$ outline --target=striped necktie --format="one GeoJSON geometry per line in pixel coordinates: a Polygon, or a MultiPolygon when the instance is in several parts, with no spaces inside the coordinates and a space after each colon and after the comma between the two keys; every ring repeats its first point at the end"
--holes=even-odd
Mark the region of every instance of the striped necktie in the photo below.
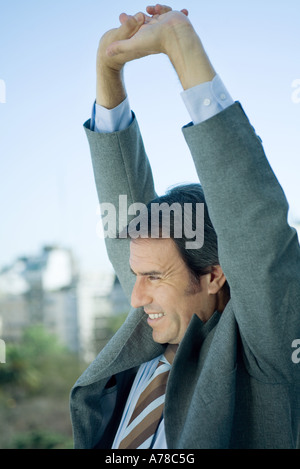
{"type": "Polygon", "coordinates": [[[119,449],[149,449],[152,441],[162,417],[165,397],[165,391],[169,373],[178,345],[169,345],[166,349],[163,358],[159,361],[156,369],[147,386],[141,394],[138,400],[132,415],[127,426],[124,437],[120,443],[119,449]]]}

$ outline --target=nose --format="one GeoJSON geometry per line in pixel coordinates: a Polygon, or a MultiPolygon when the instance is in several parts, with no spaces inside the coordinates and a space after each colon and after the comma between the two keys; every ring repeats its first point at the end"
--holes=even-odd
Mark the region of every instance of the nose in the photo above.
{"type": "Polygon", "coordinates": [[[142,277],[137,277],[132,291],[131,298],[131,306],[134,308],[138,308],[152,303],[152,298],[148,289],[145,284],[145,279],[142,277]]]}

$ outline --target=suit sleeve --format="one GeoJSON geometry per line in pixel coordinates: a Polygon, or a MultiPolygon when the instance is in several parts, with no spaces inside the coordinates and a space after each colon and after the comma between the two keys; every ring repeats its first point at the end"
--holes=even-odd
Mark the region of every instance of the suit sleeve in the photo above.
{"type": "Polygon", "coordinates": [[[210,216],[218,236],[218,245],[220,262],[231,289],[231,299],[241,336],[247,368],[259,379],[280,381],[299,379],[300,365],[292,362],[292,342],[300,336],[300,250],[296,232],[287,222],[288,206],[285,196],[266,158],[260,139],[255,133],[239,103],[235,103],[224,111],[199,125],[184,127],[183,132],[192,155],[198,175],[204,190],[210,216]]]}
{"type": "MultiPolygon", "coordinates": [[[[138,202],[146,204],[156,196],[151,168],[146,154],[136,118],[133,115],[133,121],[127,129],[121,131],[109,133],[97,133],[90,130],[90,120],[84,124],[90,148],[95,181],[100,204],[105,203],[113,204],[116,210],[117,222],[117,229],[119,225],[119,195],[126,196],[127,200],[127,208],[134,203],[138,202]]],[[[116,239],[108,237],[105,239],[108,255],[128,299],[130,300],[131,293],[135,280],[129,268],[129,239],[116,239]]]]}

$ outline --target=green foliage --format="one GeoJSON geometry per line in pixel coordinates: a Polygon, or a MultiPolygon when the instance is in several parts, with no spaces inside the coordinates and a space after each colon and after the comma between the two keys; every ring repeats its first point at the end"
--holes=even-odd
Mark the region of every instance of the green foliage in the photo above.
{"type": "Polygon", "coordinates": [[[35,325],[25,330],[20,344],[8,344],[6,350],[6,365],[0,367],[0,385],[8,385],[10,384],[22,386],[24,390],[31,392],[39,390],[42,386],[42,379],[45,372],[45,367],[52,368],[51,363],[60,359],[67,354],[64,349],[59,343],[55,336],[48,333],[39,325],[35,325]]]}
{"type": "Polygon", "coordinates": [[[30,432],[26,433],[19,434],[14,437],[12,442],[11,449],[70,449],[73,447],[72,440],[66,440],[65,436],[63,435],[51,432],[34,430],[30,432]]]}
{"type": "Polygon", "coordinates": [[[80,363],[77,357],[62,346],[54,335],[50,334],[40,325],[35,325],[25,330],[20,343],[6,345],[6,363],[0,366],[0,412],[1,428],[7,428],[7,432],[0,432],[0,448],[37,448],[72,447],[71,442],[72,438],[69,411],[69,396],[70,390],[76,380],[86,366],[80,363]]]}
{"type": "MultiPolygon", "coordinates": [[[[6,363],[0,365],[0,415],[1,427],[6,429],[0,433],[0,448],[19,449],[68,449],[73,447],[69,408],[69,395],[71,388],[79,376],[86,367],[86,363],[80,363],[78,357],[68,351],[61,345],[56,337],[48,332],[40,325],[34,325],[25,330],[19,343],[6,344],[6,363]]],[[[107,319],[106,330],[106,337],[101,346],[118,330],[126,318],[127,314],[121,314],[107,319]]]]}
{"type": "Polygon", "coordinates": [[[65,381],[66,376],[73,375],[78,370],[79,374],[77,359],[60,344],[55,336],[49,333],[41,326],[37,325],[29,328],[24,331],[23,338],[19,344],[8,344],[6,351],[6,364],[0,367],[0,382],[1,386],[0,397],[6,387],[11,394],[14,389],[20,388],[27,393],[39,393],[47,389],[53,392],[61,388],[60,384],[61,380],[65,381]]]}
{"type": "Polygon", "coordinates": [[[42,325],[35,325],[30,327],[24,331],[23,339],[21,344],[24,355],[29,359],[37,363],[39,359],[47,356],[53,358],[60,356],[62,352],[65,352],[66,350],[59,342],[56,336],[46,331],[42,325]]]}

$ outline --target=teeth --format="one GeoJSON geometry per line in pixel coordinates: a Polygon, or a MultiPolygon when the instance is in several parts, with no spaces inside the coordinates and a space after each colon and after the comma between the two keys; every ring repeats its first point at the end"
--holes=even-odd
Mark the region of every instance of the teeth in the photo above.
{"type": "Polygon", "coordinates": [[[149,314],[150,319],[156,319],[164,316],[164,313],[157,313],[153,314],[149,314]]]}

